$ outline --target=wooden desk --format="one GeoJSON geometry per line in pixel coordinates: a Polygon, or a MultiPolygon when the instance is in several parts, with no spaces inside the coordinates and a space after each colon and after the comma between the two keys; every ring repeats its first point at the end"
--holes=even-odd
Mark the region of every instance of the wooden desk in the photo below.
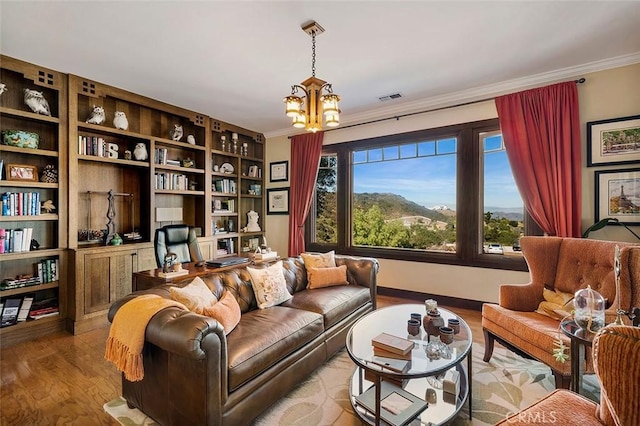
{"type": "Polygon", "coordinates": [[[183,263],[181,267],[189,272],[186,274],[171,278],[166,278],[159,275],[162,272],[162,268],[160,268],[144,271],[137,272],[133,274],[132,291],[144,290],[157,286],[196,277],[214,272],[217,272],[229,270],[240,267],[245,267],[252,263],[245,263],[218,268],[210,267],[205,264],[197,267],[195,263],[183,263]]]}

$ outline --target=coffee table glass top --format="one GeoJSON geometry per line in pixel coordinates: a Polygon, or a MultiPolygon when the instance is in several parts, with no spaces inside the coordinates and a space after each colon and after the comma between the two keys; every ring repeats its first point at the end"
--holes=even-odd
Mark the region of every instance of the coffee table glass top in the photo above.
{"type": "MultiPolygon", "coordinates": [[[[429,357],[427,353],[429,340],[424,328],[420,325],[420,333],[416,336],[409,335],[407,331],[407,323],[412,313],[426,314],[425,306],[418,304],[402,304],[379,309],[363,317],[355,323],[347,335],[346,344],[349,355],[358,366],[367,369],[375,369],[375,365],[371,365],[374,356],[372,344],[372,339],[383,332],[414,341],[414,346],[411,352],[411,367],[407,372],[402,374],[391,371],[381,371],[382,375],[396,377],[400,379],[432,376],[441,373],[458,364],[465,358],[471,349],[472,341],[472,333],[465,321],[454,313],[445,309],[438,308],[446,326],[448,319],[458,319],[460,323],[460,332],[454,335],[454,339],[437,358],[433,356],[429,357]]],[[[432,336],[430,340],[435,343],[440,340],[432,336]]]]}

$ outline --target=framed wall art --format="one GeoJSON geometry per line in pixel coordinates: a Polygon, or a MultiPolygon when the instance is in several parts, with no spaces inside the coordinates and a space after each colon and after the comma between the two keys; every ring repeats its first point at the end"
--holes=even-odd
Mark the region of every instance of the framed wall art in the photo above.
{"type": "Polygon", "coordinates": [[[274,162],[270,163],[270,182],[288,181],[288,161],[282,161],[278,162],[274,162]]]}
{"type": "Polygon", "coordinates": [[[614,218],[627,225],[640,225],[640,168],[608,171],[595,171],[595,222],[607,217],[614,218]]]}
{"type": "Polygon", "coordinates": [[[267,189],[267,214],[289,214],[289,188],[277,188],[275,189],[267,189]]]}
{"type": "Polygon", "coordinates": [[[32,165],[7,164],[6,169],[6,176],[7,180],[16,181],[38,181],[38,176],[37,167],[32,165]]]}
{"type": "Polygon", "coordinates": [[[640,162],[640,115],[589,122],[587,124],[587,166],[593,166],[631,164],[640,162]]]}

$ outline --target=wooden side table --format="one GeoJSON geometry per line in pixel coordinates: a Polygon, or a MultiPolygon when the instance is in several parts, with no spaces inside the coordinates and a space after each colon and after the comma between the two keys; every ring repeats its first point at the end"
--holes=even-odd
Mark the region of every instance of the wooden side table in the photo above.
{"type": "Polygon", "coordinates": [[[580,394],[582,388],[583,366],[583,361],[585,357],[585,348],[587,347],[591,348],[595,333],[589,332],[579,327],[574,320],[569,320],[561,322],[560,326],[563,333],[570,338],[571,344],[570,348],[571,350],[571,380],[570,389],[575,392],[580,394]]]}

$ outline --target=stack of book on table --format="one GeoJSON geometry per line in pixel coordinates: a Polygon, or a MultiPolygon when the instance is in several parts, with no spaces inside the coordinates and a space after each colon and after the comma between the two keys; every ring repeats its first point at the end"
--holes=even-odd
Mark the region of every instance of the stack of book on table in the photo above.
{"type": "MultiPolygon", "coordinates": [[[[411,367],[411,351],[415,345],[412,341],[385,333],[384,332],[372,339],[373,351],[374,355],[371,360],[372,368],[383,371],[397,373],[401,374],[409,371],[411,367]]],[[[397,379],[386,376],[382,380],[390,382],[402,387],[406,384],[406,380],[397,379]]],[[[373,371],[365,371],[365,379],[373,382],[375,379],[373,371]]]]}

